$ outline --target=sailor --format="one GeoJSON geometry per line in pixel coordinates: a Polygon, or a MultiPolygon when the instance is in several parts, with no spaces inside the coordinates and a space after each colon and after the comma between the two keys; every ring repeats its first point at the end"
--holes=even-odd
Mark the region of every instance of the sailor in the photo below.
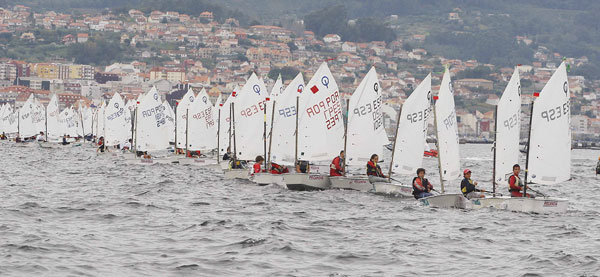
{"type": "Polygon", "coordinates": [[[63,135],[62,139],[62,143],[61,144],[63,145],[67,145],[71,143],[67,141],[67,136],[65,135],[67,134],[63,135]]]}
{"type": "Polygon", "coordinates": [[[289,173],[289,169],[285,166],[283,166],[273,162],[271,162],[271,173],[274,174],[278,174],[289,173]]]}
{"type": "Polygon", "coordinates": [[[98,146],[97,152],[103,152],[101,153],[106,152],[104,151],[108,149],[105,146],[104,141],[104,137],[100,137],[98,141],[98,144],[99,148],[98,146]]]}
{"type": "Polygon", "coordinates": [[[334,158],[330,165],[330,176],[343,176],[343,171],[344,171],[343,167],[345,154],[343,150],[340,153],[340,155],[334,158]]]}
{"type": "Polygon", "coordinates": [[[433,190],[433,187],[425,177],[424,178],[425,173],[425,169],[421,168],[420,168],[418,169],[417,170],[417,177],[413,178],[412,184],[413,190],[413,196],[417,199],[432,196],[431,190],[433,190]]]}
{"type": "MultiPolygon", "coordinates": [[[[508,180],[509,188],[509,192],[511,193],[511,197],[523,197],[523,193],[521,192],[523,189],[524,185],[521,180],[519,176],[520,171],[520,167],[519,164],[515,164],[514,166],[513,164],[513,175],[510,176],[508,180]]],[[[531,194],[527,193],[526,197],[535,198],[535,196],[531,194]]]]}
{"type": "Polygon", "coordinates": [[[480,192],[485,192],[485,190],[476,188],[478,184],[478,182],[472,180],[471,177],[472,172],[468,169],[464,169],[463,174],[464,178],[461,183],[461,191],[463,194],[467,199],[478,198],[482,198],[486,197],[480,192]]]}
{"type": "Polygon", "coordinates": [[[122,149],[123,151],[127,151],[131,149],[132,145],[132,139],[128,139],[123,145],[122,149]]]}
{"type": "Polygon", "coordinates": [[[146,151],[144,151],[143,154],[143,159],[152,159],[152,156],[146,151]]]}
{"type": "Polygon", "coordinates": [[[223,160],[227,160],[231,159],[232,154],[230,150],[230,147],[227,147],[227,151],[223,156],[223,160]]]}
{"type": "Polygon", "coordinates": [[[377,164],[378,160],[378,155],[373,153],[370,159],[367,163],[366,170],[367,175],[370,183],[379,182],[389,182],[389,181],[385,175],[383,174],[381,169],[379,165],[377,164]]]}
{"type": "Polygon", "coordinates": [[[298,161],[296,164],[296,172],[299,173],[310,173],[310,165],[308,161],[302,160],[298,160],[298,161]]]}
{"type": "Polygon", "coordinates": [[[6,134],[3,132],[1,136],[0,134],[0,140],[6,140],[7,138],[6,134]]]}
{"type": "Polygon", "coordinates": [[[600,174],[600,158],[599,156],[598,162],[596,168],[596,175],[600,174]]]}
{"type": "Polygon", "coordinates": [[[39,141],[45,141],[45,139],[44,132],[40,132],[36,137],[36,140],[39,141]]]}
{"type": "Polygon", "coordinates": [[[260,155],[255,158],[255,163],[253,166],[253,174],[255,173],[266,172],[266,171],[262,169],[262,165],[264,162],[264,158],[260,155]]]}

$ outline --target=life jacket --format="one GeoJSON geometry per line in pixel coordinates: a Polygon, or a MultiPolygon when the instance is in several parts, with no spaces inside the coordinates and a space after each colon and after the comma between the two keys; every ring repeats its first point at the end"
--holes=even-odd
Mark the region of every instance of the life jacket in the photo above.
{"type": "Polygon", "coordinates": [[[342,170],[343,159],[339,156],[335,157],[330,165],[330,176],[343,176],[343,168],[342,170]]]}
{"type": "Polygon", "coordinates": [[[510,176],[508,180],[509,186],[509,192],[519,192],[522,190],[523,184],[520,178],[514,174],[510,176]],[[514,180],[514,184],[511,184],[511,180],[514,180]]]}
{"type": "Polygon", "coordinates": [[[257,173],[264,172],[261,168],[262,168],[262,165],[260,163],[256,162],[253,166],[253,173],[257,173]]]}
{"type": "Polygon", "coordinates": [[[367,164],[367,175],[370,176],[383,177],[383,175],[379,166],[371,161],[370,160],[367,164]]]}
{"type": "Polygon", "coordinates": [[[308,165],[309,165],[308,161],[298,161],[297,166],[298,164],[300,172],[305,173],[307,173],[308,169],[308,165]]]}
{"type": "Polygon", "coordinates": [[[425,178],[422,179],[417,176],[413,178],[412,185],[413,191],[413,195],[417,195],[424,192],[427,192],[430,185],[427,179],[425,178]]]}
{"type": "Polygon", "coordinates": [[[289,170],[285,167],[283,167],[275,163],[271,163],[271,173],[274,174],[278,174],[287,173],[288,171],[289,170]]]}
{"type": "Polygon", "coordinates": [[[464,178],[462,182],[461,183],[461,191],[465,196],[469,193],[474,191],[478,191],[473,184],[473,181],[470,179],[464,178]]]}

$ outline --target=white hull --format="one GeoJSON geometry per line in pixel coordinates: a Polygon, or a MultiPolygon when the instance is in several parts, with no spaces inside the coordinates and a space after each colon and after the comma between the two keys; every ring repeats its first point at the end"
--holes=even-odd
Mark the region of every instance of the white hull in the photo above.
{"type": "Polygon", "coordinates": [[[280,184],[284,184],[283,179],[283,175],[281,174],[261,173],[256,173],[248,179],[259,185],[280,184]]]}
{"type": "Polygon", "coordinates": [[[316,174],[296,173],[288,173],[283,175],[283,181],[289,189],[294,190],[324,190],[330,188],[330,181],[329,176],[316,174]]]}
{"type": "Polygon", "coordinates": [[[204,158],[180,158],[179,160],[179,164],[186,165],[192,165],[197,166],[208,167],[221,168],[219,164],[217,163],[216,159],[204,158]]]}
{"type": "Polygon", "coordinates": [[[506,210],[517,212],[532,213],[546,214],[555,213],[566,213],[568,205],[568,199],[552,198],[534,198],[514,197],[506,200],[507,205],[506,210]]]}
{"type": "Polygon", "coordinates": [[[476,198],[469,200],[469,205],[467,205],[467,208],[472,209],[476,209],[474,210],[485,208],[493,208],[501,210],[507,209],[507,202],[510,198],[511,197],[503,196],[498,196],[496,197],[476,198]]]}
{"type": "Polygon", "coordinates": [[[229,170],[224,170],[224,175],[225,179],[245,179],[247,180],[249,176],[249,169],[227,169],[229,170]]]}
{"type": "Polygon", "coordinates": [[[153,158],[149,159],[137,158],[126,158],[125,161],[128,164],[146,165],[161,164],[168,164],[177,163],[177,160],[175,160],[168,158],[153,158]]]}
{"type": "Polygon", "coordinates": [[[375,187],[374,193],[381,194],[396,195],[394,196],[401,197],[413,197],[412,192],[412,186],[403,185],[398,183],[393,183],[377,182],[372,185],[375,187]]]}
{"type": "Polygon", "coordinates": [[[59,148],[62,146],[55,142],[38,142],[39,146],[42,148],[59,148]]]}
{"type": "Polygon", "coordinates": [[[364,192],[368,192],[373,190],[374,188],[373,184],[371,184],[366,176],[330,176],[329,179],[331,183],[331,188],[338,189],[355,190],[364,192]]]}
{"type": "Polygon", "coordinates": [[[441,208],[456,208],[463,209],[467,208],[470,204],[469,200],[465,198],[462,194],[440,194],[436,195],[419,199],[425,206],[429,206],[441,208]]]}

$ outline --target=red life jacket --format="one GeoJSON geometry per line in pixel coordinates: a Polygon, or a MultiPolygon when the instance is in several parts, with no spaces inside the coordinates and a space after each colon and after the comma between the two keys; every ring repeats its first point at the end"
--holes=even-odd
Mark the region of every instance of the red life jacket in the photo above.
{"type": "Polygon", "coordinates": [[[367,175],[369,176],[384,177],[383,173],[381,171],[380,167],[371,161],[370,160],[367,164],[367,175]]]}
{"type": "Polygon", "coordinates": [[[340,156],[335,157],[330,165],[330,176],[343,176],[342,165],[342,160],[340,156]]]}

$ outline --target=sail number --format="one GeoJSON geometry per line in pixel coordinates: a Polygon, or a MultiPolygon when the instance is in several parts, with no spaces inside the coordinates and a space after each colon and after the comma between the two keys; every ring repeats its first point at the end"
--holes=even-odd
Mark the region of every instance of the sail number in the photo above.
{"type": "Polygon", "coordinates": [[[549,122],[560,118],[563,116],[567,116],[570,112],[570,102],[569,100],[563,104],[547,110],[542,111],[541,113],[541,117],[545,119],[549,122]]]}
{"type": "Polygon", "coordinates": [[[289,107],[282,109],[279,110],[279,115],[280,115],[287,118],[288,117],[297,115],[296,114],[296,107],[294,106],[290,106],[292,107],[289,107]]]}
{"type": "Polygon", "coordinates": [[[509,130],[517,126],[517,125],[519,121],[519,112],[517,112],[514,114],[506,120],[504,120],[503,125],[509,130]]]}
{"type": "Polygon", "coordinates": [[[306,109],[306,114],[310,117],[316,116],[322,113],[325,120],[325,123],[328,130],[332,128],[337,125],[342,118],[342,114],[341,107],[339,99],[339,92],[335,91],[324,99],[306,109]]]}
{"type": "Polygon", "coordinates": [[[412,113],[409,113],[407,116],[407,120],[412,123],[414,123],[425,120],[429,117],[430,108],[429,108],[424,109],[424,110],[412,113]]]}
{"type": "Polygon", "coordinates": [[[256,114],[260,112],[264,113],[265,105],[264,107],[265,101],[263,100],[245,109],[241,110],[240,114],[245,117],[249,117],[256,114]]]}
{"type": "Polygon", "coordinates": [[[443,123],[445,126],[447,130],[454,126],[454,125],[456,121],[456,114],[454,110],[447,116],[447,117],[443,119],[443,123]]]}
{"type": "Polygon", "coordinates": [[[369,103],[358,107],[353,110],[353,113],[358,116],[364,116],[371,113],[373,120],[373,124],[374,130],[379,129],[383,124],[383,115],[381,110],[382,100],[381,94],[378,98],[369,103]]]}

